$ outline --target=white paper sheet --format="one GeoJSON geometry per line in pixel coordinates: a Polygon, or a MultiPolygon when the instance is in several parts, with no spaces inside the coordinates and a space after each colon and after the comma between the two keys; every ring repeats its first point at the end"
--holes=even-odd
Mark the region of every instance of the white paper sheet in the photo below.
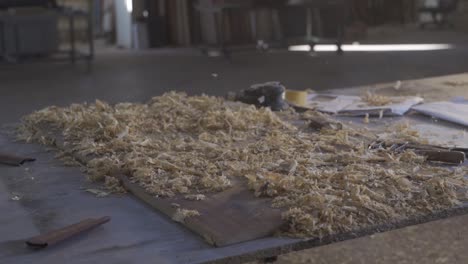
{"type": "Polygon", "coordinates": [[[373,115],[377,115],[381,112],[385,115],[404,115],[413,106],[423,102],[423,98],[417,97],[390,97],[395,101],[400,102],[382,106],[370,106],[362,101],[361,97],[355,96],[320,94],[310,94],[308,98],[307,107],[313,108],[319,111],[336,114],[345,114],[361,116],[368,114],[373,115]]]}
{"type": "Polygon", "coordinates": [[[432,103],[429,103],[416,106],[412,108],[412,109],[424,114],[432,116],[437,118],[455,123],[466,126],[468,126],[468,104],[464,103],[446,102],[436,102],[432,103]]]}
{"type": "Polygon", "coordinates": [[[361,101],[349,105],[340,111],[340,113],[348,113],[352,114],[354,112],[359,113],[357,112],[370,113],[377,113],[382,111],[386,114],[400,115],[401,116],[411,109],[411,107],[421,103],[424,101],[423,98],[417,97],[412,97],[409,96],[405,97],[389,97],[394,101],[399,103],[394,103],[382,106],[369,106],[365,103],[361,101]]]}
{"type": "Polygon", "coordinates": [[[315,109],[322,112],[331,113],[335,114],[350,105],[361,100],[360,97],[354,96],[337,95],[319,94],[309,94],[307,102],[307,107],[315,109]]]}

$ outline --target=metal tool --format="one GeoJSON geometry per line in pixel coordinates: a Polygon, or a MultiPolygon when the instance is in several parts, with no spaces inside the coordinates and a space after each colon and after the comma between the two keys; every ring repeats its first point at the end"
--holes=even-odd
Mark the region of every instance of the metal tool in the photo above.
{"type": "Polygon", "coordinates": [[[259,107],[270,107],[274,111],[278,111],[285,110],[290,106],[284,101],[285,87],[279,82],[265,82],[267,83],[256,84],[247,89],[241,90],[235,97],[235,101],[240,101],[247,104],[251,104],[255,105],[259,107]]]}
{"type": "Polygon", "coordinates": [[[27,240],[26,243],[28,246],[41,249],[58,243],[92,229],[105,223],[109,222],[111,218],[107,216],[101,218],[95,219],[87,219],[78,223],[59,229],[50,232],[45,234],[33,237],[27,240]]]}

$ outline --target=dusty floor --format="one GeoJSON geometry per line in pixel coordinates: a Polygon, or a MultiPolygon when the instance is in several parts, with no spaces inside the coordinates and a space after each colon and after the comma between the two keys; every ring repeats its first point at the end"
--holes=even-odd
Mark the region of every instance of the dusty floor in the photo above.
{"type": "Polygon", "coordinates": [[[438,31],[422,32],[410,32],[403,34],[375,30],[373,34],[379,43],[453,43],[457,45],[453,50],[436,51],[358,53],[348,53],[343,56],[338,56],[334,53],[321,53],[311,56],[306,53],[293,53],[282,51],[265,54],[250,52],[235,53],[231,61],[218,57],[204,57],[196,50],[161,50],[146,52],[126,52],[107,49],[98,54],[91,74],[86,73],[84,65],[54,64],[35,64],[9,65],[0,64],[0,122],[14,122],[21,116],[33,110],[52,104],[62,105],[99,98],[113,102],[122,101],[142,101],[171,89],[182,90],[192,93],[205,93],[223,95],[230,91],[245,88],[253,83],[274,80],[282,81],[290,89],[302,89],[309,88],[317,90],[348,87],[375,83],[460,73],[468,70],[468,34],[438,31]]]}
{"type": "MultiPolygon", "coordinates": [[[[378,43],[454,43],[455,49],[439,51],[359,53],[348,53],[343,56],[338,56],[332,53],[322,53],[311,56],[305,53],[291,53],[280,51],[264,54],[248,52],[234,54],[232,62],[221,58],[202,57],[197,51],[189,50],[176,51],[168,50],[145,52],[134,52],[106,50],[98,54],[91,73],[86,73],[84,65],[49,64],[0,65],[0,124],[15,122],[23,115],[33,110],[53,104],[63,105],[75,102],[90,101],[98,98],[112,102],[123,101],[141,101],[169,90],[182,90],[192,94],[203,93],[223,95],[230,91],[244,88],[253,83],[279,79],[291,89],[310,89],[321,90],[427,77],[468,72],[468,35],[439,31],[390,34],[375,31],[378,43]]],[[[463,216],[335,244],[281,257],[279,263],[467,263],[468,253],[465,249],[468,235],[468,216],[463,216]]]]}
{"type": "Polygon", "coordinates": [[[370,236],[304,251],[282,256],[277,263],[279,264],[294,263],[314,263],[318,264],[333,263],[347,264],[370,263],[380,264],[395,263],[467,263],[468,257],[468,253],[465,248],[468,243],[468,216],[463,216],[434,222],[370,236]]]}

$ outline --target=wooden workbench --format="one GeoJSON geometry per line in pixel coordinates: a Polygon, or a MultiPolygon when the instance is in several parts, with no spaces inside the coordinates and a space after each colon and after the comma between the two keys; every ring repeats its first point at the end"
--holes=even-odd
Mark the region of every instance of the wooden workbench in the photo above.
{"type": "MultiPolygon", "coordinates": [[[[4,151],[36,156],[37,161],[22,167],[10,167],[0,166],[0,200],[7,201],[0,204],[3,212],[8,212],[9,220],[0,226],[0,263],[91,263],[95,262],[122,263],[199,263],[207,262],[237,263],[274,256],[296,250],[304,249],[415,224],[468,212],[468,204],[452,210],[394,224],[376,227],[322,239],[296,239],[269,237],[223,247],[213,248],[197,235],[160,213],[155,211],[130,195],[114,195],[104,198],[98,198],[86,192],[86,188],[98,188],[99,185],[87,182],[79,168],[66,167],[54,158],[54,153],[49,151],[43,146],[19,143],[12,140],[11,129],[6,128],[0,136],[0,148],[4,151]],[[49,249],[41,251],[31,251],[24,246],[23,240],[31,236],[75,222],[79,219],[107,215],[113,217],[111,222],[85,235],[49,249]]],[[[414,95],[422,92],[429,100],[446,99],[458,95],[467,96],[463,82],[468,80],[468,75],[455,76],[413,81],[402,84],[399,90],[392,88],[393,84],[386,84],[350,89],[340,92],[350,94],[359,94],[368,89],[376,89],[392,95],[397,94],[414,95]]],[[[436,129],[441,132],[433,135],[440,140],[451,140],[445,144],[462,146],[468,143],[459,133],[466,128],[443,122],[436,122],[419,114],[401,118],[409,120],[424,133],[436,129]]],[[[385,119],[371,121],[375,124],[400,121],[400,119],[385,119]]]]}

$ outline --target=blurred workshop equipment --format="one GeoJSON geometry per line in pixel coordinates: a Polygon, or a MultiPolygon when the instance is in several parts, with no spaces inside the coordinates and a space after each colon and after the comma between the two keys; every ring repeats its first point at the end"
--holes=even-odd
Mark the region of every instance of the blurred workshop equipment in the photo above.
{"type": "Polygon", "coordinates": [[[44,59],[58,61],[69,61],[74,64],[77,60],[86,61],[89,67],[94,55],[92,11],[92,0],[88,0],[88,4],[89,10],[83,10],[75,8],[57,5],[56,1],[52,0],[23,0],[19,1],[5,0],[0,0],[0,57],[9,62],[23,62],[40,59],[44,59]],[[82,52],[77,48],[76,29],[76,19],[84,19],[87,23],[86,33],[87,37],[86,40],[87,52],[82,52]],[[65,49],[61,48],[58,26],[60,18],[66,19],[68,23],[68,37],[69,47],[65,49]]]}
{"type": "Polygon", "coordinates": [[[435,0],[437,1],[431,0],[433,1],[424,1],[423,6],[419,8],[419,15],[429,14],[428,20],[425,20],[420,23],[420,27],[423,29],[428,25],[435,25],[440,28],[440,27],[449,26],[453,28],[454,24],[449,20],[450,15],[456,11],[458,6],[459,0],[435,0]]]}

